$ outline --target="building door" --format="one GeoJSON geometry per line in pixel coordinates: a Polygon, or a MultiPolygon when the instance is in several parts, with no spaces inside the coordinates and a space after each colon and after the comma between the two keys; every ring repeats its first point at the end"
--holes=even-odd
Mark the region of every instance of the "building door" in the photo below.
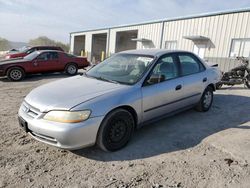
{"type": "Polygon", "coordinates": [[[205,55],[205,51],[206,45],[204,44],[194,44],[194,47],[193,52],[201,58],[203,59],[205,55]]]}
{"type": "Polygon", "coordinates": [[[116,53],[119,52],[127,50],[132,50],[137,48],[137,42],[131,39],[136,39],[138,36],[138,30],[128,30],[130,31],[125,31],[117,32],[116,35],[116,44],[115,51],[116,53]]]}
{"type": "Polygon", "coordinates": [[[91,58],[93,63],[97,63],[98,62],[103,61],[104,57],[101,57],[106,53],[107,39],[107,33],[102,33],[98,34],[93,34],[92,37],[92,58],[91,58]]]}

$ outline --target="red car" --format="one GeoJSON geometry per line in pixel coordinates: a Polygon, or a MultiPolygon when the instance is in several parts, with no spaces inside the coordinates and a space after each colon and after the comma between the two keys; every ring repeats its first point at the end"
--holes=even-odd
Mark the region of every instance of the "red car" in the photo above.
{"type": "Polygon", "coordinates": [[[60,47],[54,46],[33,46],[35,47],[30,47],[23,49],[25,50],[10,53],[6,54],[4,58],[7,59],[15,58],[24,57],[29,54],[35,51],[42,50],[55,50],[62,51],[64,50],[60,47]]]}
{"type": "Polygon", "coordinates": [[[90,65],[85,57],[79,57],[59,51],[51,50],[46,50],[42,51],[36,51],[22,58],[5,60],[0,62],[0,76],[7,76],[10,80],[14,81],[18,81],[23,79],[26,74],[40,73],[49,72],[60,72],[65,71],[68,75],[73,75],[77,74],[79,68],[80,69],[86,67],[90,65]]]}

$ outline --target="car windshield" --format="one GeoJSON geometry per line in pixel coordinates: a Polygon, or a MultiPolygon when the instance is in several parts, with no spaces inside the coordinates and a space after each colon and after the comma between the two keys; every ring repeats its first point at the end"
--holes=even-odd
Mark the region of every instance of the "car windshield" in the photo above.
{"type": "Polygon", "coordinates": [[[39,51],[35,51],[25,56],[24,59],[31,60],[32,60],[37,57],[40,53],[39,51]]]}
{"type": "Polygon", "coordinates": [[[90,77],[94,77],[94,78],[107,81],[114,82],[131,85],[136,83],[144,74],[152,62],[154,58],[153,56],[144,55],[126,54],[117,54],[105,60],[88,71],[85,75],[90,77]]]}

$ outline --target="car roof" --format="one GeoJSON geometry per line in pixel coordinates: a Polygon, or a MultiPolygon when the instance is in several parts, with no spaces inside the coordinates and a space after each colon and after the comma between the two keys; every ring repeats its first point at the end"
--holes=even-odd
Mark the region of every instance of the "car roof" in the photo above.
{"type": "Polygon", "coordinates": [[[48,52],[55,52],[66,53],[59,50],[38,50],[34,52],[41,52],[39,53],[48,52]]]}
{"type": "Polygon", "coordinates": [[[174,50],[158,49],[140,49],[138,50],[130,50],[119,52],[121,54],[130,54],[145,55],[155,56],[159,56],[163,55],[167,53],[180,52],[186,52],[190,53],[191,52],[180,50],[174,50]]]}
{"type": "Polygon", "coordinates": [[[37,46],[30,46],[30,48],[43,47],[47,47],[51,48],[49,47],[56,48],[62,48],[58,46],[49,46],[45,45],[47,46],[39,45],[37,46]]]}

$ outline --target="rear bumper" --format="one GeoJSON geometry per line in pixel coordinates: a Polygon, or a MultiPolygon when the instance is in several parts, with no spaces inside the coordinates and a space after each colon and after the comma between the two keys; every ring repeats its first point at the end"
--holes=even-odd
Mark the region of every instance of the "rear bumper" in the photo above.
{"type": "Polygon", "coordinates": [[[91,118],[83,122],[71,124],[69,123],[61,123],[49,121],[45,120],[41,118],[30,118],[20,107],[18,114],[27,124],[27,130],[30,135],[37,140],[53,146],[58,147],[64,149],[73,150],[82,148],[93,145],[95,144],[98,131],[100,125],[104,117],[99,117],[91,118]]]}

